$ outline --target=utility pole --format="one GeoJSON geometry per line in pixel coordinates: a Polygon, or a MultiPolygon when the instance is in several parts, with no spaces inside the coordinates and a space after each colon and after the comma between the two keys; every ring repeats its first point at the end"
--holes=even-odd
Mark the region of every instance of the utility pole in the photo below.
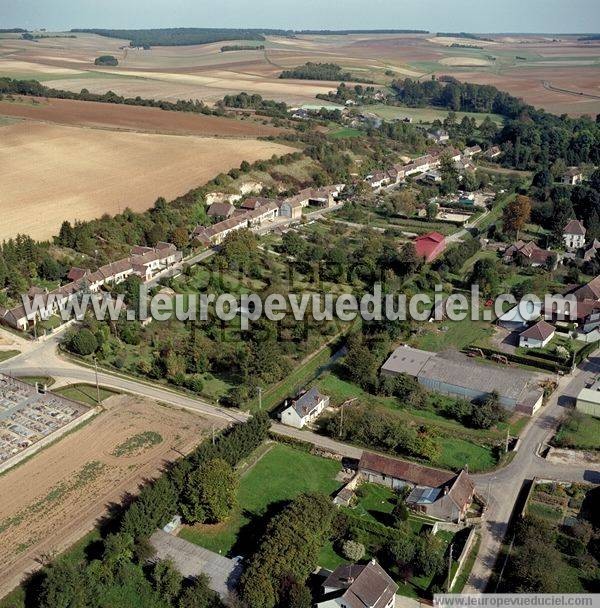
{"type": "Polygon", "coordinates": [[[509,447],[509,428],[507,428],[506,440],[505,449],[505,453],[508,453],[509,447]]]}
{"type": "Polygon", "coordinates": [[[487,501],[487,505],[489,509],[490,502],[491,492],[491,486],[492,482],[496,479],[496,476],[492,476],[488,481],[487,501]]]}
{"type": "Polygon", "coordinates": [[[215,434],[215,426],[213,422],[212,427],[212,443],[214,446],[216,441],[215,434]]]}
{"type": "Polygon", "coordinates": [[[339,431],[339,436],[341,439],[343,431],[344,413],[344,409],[345,403],[342,403],[341,406],[340,426],[339,431]]]}
{"type": "Polygon", "coordinates": [[[452,580],[452,562],[453,544],[450,544],[449,551],[448,572],[447,592],[450,593],[450,588],[452,580]]]}
{"type": "Polygon", "coordinates": [[[262,410],[262,387],[259,386],[258,388],[259,404],[259,410],[263,411],[262,410]]]}
{"type": "Polygon", "coordinates": [[[97,357],[94,357],[95,375],[96,386],[97,398],[97,403],[100,404],[100,392],[98,376],[98,368],[97,357]]]}

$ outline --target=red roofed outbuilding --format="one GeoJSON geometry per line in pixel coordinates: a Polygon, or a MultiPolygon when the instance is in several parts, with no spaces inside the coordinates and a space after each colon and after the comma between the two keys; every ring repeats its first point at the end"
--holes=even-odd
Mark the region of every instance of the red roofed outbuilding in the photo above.
{"type": "Polygon", "coordinates": [[[441,255],[445,249],[446,245],[446,241],[444,236],[436,231],[419,236],[414,243],[417,255],[424,258],[426,262],[431,262],[441,255]]]}

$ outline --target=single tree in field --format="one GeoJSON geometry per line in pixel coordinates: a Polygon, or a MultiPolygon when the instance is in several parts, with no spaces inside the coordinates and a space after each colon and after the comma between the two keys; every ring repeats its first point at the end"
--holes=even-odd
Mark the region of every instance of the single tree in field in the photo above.
{"type": "Polygon", "coordinates": [[[531,200],[529,197],[522,195],[516,195],[518,196],[505,207],[503,215],[503,220],[504,232],[511,234],[518,234],[529,220],[531,213],[531,200]]]}
{"type": "Polygon", "coordinates": [[[218,458],[207,462],[188,475],[188,482],[180,505],[182,513],[186,520],[191,523],[218,523],[227,518],[236,504],[237,500],[236,496],[239,482],[237,476],[230,465],[224,460],[218,458]]]}
{"type": "Polygon", "coordinates": [[[409,516],[409,512],[407,507],[403,499],[399,498],[398,499],[397,503],[394,507],[391,514],[394,526],[397,528],[401,528],[403,523],[407,520],[409,516]]]}

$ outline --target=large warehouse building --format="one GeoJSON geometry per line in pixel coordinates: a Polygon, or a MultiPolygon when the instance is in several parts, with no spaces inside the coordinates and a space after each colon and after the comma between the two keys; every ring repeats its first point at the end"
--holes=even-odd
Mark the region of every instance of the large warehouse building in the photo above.
{"type": "Polygon", "coordinates": [[[407,374],[414,377],[427,389],[444,394],[472,400],[485,398],[494,391],[498,393],[501,405],[507,409],[531,415],[543,404],[543,392],[539,385],[541,380],[539,376],[511,368],[503,368],[479,363],[456,352],[452,357],[416,349],[406,346],[401,346],[395,350],[381,368],[382,374],[391,375],[407,374]]]}

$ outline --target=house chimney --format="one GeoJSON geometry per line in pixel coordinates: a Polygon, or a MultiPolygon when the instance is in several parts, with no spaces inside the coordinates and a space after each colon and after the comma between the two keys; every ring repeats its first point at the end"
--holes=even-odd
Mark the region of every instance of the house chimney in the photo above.
{"type": "Polygon", "coordinates": [[[445,496],[447,495],[449,490],[448,487],[449,486],[444,486],[443,493],[444,497],[445,496]]]}

